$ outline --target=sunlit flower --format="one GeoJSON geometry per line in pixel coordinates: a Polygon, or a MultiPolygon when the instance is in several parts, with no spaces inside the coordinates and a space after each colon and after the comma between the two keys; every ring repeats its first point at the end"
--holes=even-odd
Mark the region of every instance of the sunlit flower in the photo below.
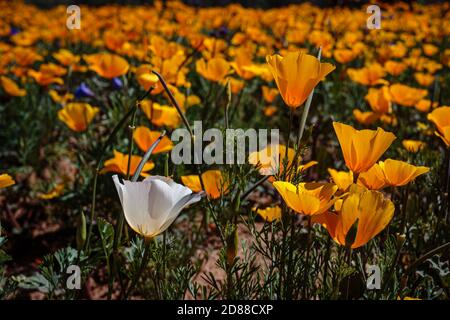
{"type": "Polygon", "coordinates": [[[0,79],[1,84],[3,89],[8,95],[18,97],[25,96],[26,94],[26,90],[24,89],[20,89],[18,85],[11,79],[3,76],[1,76],[0,79]]]}
{"type": "Polygon", "coordinates": [[[79,62],[80,61],[80,57],[75,55],[70,51],[66,49],[60,49],[59,51],[53,54],[53,57],[60,63],[65,66],[70,66],[75,64],[79,62]]]}
{"type": "Polygon", "coordinates": [[[3,188],[10,186],[15,184],[15,182],[12,177],[8,174],[0,174],[0,189],[3,188]]]}
{"type": "Polygon", "coordinates": [[[64,183],[58,183],[52,190],[46,193],[42,193],[38,195],[38,198],[41,199],[46,200],[50,200],[59,197],[63,192],[65,187],[64,183]]]}
{"type": "Polygon", "coordinates": [[[389,92],[389,87],[385,86],[384,85],[381,89],[370,88],[368,93],[365,97],[373,111],[379,113],[383,114],[392,112],[391,111],[391,98],[389,92]]]}
{"type": "MultiPolygon", "coordinates": [[[[281,175],[283,173],[285,162],[287,161],[287,166],[289,168],[293,167],[293,162],[295,158],[295,150],[292,148],[288,148],[287,153],[287,160],[286,159],[286,145],[268,145],[268,146],[259,151],[255,151],[249,154],[248,161],[251,165],[258,166],[260,174],[265,175],[273,175],[277,174],[281,175]]],[[[297,158],[297,168],[298,172],[302,172],[318,163],[317,161],[311,161],[305,164],[301,164],[302,159],[299,155],[297,158]]]]}
{"type": "MultiPolygon", "coordinates": [[[[206,194],[212,199],[216,199],[221,197],[222,193],[227,193],[228,189],[228,185],[224,180],[222,176],[221,171],[217,170],[209,170],[202,173],[202,179],[204,186],[206,194]]],[[[184,185],[191,189],[195,192],[199,192],[203,190],[202,186],[201,181],[198,175],[189,175],[187,176],[181,176],[181,180],[184,185]]]]}
{"type": "Polygon", "coordinates": [[[345,64],[353,60],[357,57],[357,55],[353,50],[347,49],[336,49],[338,50],[334,50],[333,54],[336,61],[342,64],[345,64]]]}
{"type": "Polygon", "coordinates": [[[422,86],[427,87],[434,83],[435,78],[433,75],[424,73],[423,73],[418,72],[414,74],[414,77],[418,83],[422,86]]]}
{"type": "Polygon", "coordinates": [[[331,207],[334,203],[333,196],[339,188],[335,184],[329,183],[299,183],[297,186],[288,182],[281,181],[277,181],[272,183],[288,206],[288,207],[298,213],[306,215],[315,215],[323,213],[331,207]]]}
{"type": "Polygon", "coordinates": [[[438,136],[443,140],[448,147],[450,147],[450,106],[443,106],[433,110],[429,115],[428,113],[428,119],[435,124],[437,131],[434,133],[438,136]]]}
{"type": "MultiPolygon", "coordinates": [[[[139,148],[145,153],[161,135],[161,133],[157,131],[152,131],[148,128],[143,126],[139,126],[134,130],[133,134],[133,138],[139,148]]],[[[166,136],[164,136],[155,148],[152,153],[154,154],[171,151],[173,147],[173,142],[166,136]]]]}
{"type": "Polygon", "coordinates": [[[99,112],[99,108],[93,107],[87,103],[81,103],[76,102],[72,103],[69,103],[62,108],[62,109],[58,111],[58,118],[62,121],[72,130],[78,132],[85,131],[95,116],[99,112]]]}
{"type": "Polygon", "coordinates": [[[401,84],[394,84],[390,86],[390,93],[393,101],[403,106],[412,107],[427,95],[427,90],[419,89],[411,87],[401,84]]]}
{"type": "Polygon", "coordinates": [[[314,56],[306,54],[302,51],[297,52],[288,52],[285,57],[278,55],[267,56],[266,59],[284,102],[291,108],[299,108],[305,101],[317,84],[325,78],[325,76],[335,69],[335,66],[328,63],[322,63],[314,56]]]}
{"type": "Polygon", "coordinates": [[[367,191],[351,193],[343,202],[339,213],[326,212],[312,217],[312,223],[319,223],[327,229],[334,241],[343,246],[350,246],[354,249],[364,245],[382,231],[389,223],[393,216],[395,208],[393,203],[389,200],[384,198],[383,194],[377,191],[367,190],[367,191]],[[356,233],[354,241],[348,242],[347,236],[354,225],[356,226],[356,233]]]}
{"type": "Polygon", "coordinates": [[[149,100],[143,100],[140,105],[142,110],[150,121],[157,126],[165,126],[170,128],[174,128],[178,127],[181,122],[181,118],[176,108],[164,105],[161,105],[157,103],[153,103],[149,100]]]}
{"type": "Polygon", "coordinates": [[[350,170],[349,172],[343,171],[338,171],[334,169],[328,169],[328,171],[331,177],[333,182],[337,185],[340,190],[345,191],[353,184],[354,177],[352,172],[350,170]]]}
{"type": "Polygon", "coordinates": [[[395,139],[395,135],[380,128],[376,130],[357,130],[350,126],[336,122],[332,122],[341,147],[347,167],[355,173],[360,173],[366,171],[374,165],[395,139]]]}
{"type": "Polygon", "coordinates": [[[418,176],[423,174],[429,172],[430,168],[421,166],[417,167],[402,161],[397,160],[387,159],[387,160],[379,162],[379,165],[383,172],[386,183],[391,186],[403,186],[414,180],[418,176]]]}
{"type": "Polygon", "coordinates": [[[429,112],[431,108],[434,107],[433,108],[438,106],[438,102],[434,102],[432,106],[431,100],[427,99],[422,99],[416,103],[415,106],[416,109],[421,112],[429,112]]]}
{"type": "Polygon", "coordinates": [[[62,105],[64,105],[68,102],[74,98],[74,95],[68,92],[67,92],[63,94],[58,93],[57,91],[52,89],[53,90],[49,90],[48,94],[52,99],[53,101],[62,105]]]}
{"type": "Polygon", "coordinates": [[[147,91],[151,86],[155,86],[155,84],[159,82],[159,80],[157,76],[153,73],[152,72],[152,67],[149,65],[140,65],[136,70],[136,78],[138,82],[142,87],[143,89],[147,91]]]}
{"type": "Polygon", "coordinates": [[[129,64],[125,59],[118,55],[107,53],[100,53],[96,54],[87,55],[83,56],[84,60],[89,64],[89,68],[94,71],[100,76],[108,79],[112,79],[118,77],[127,73],[129,69],[129,64]]]}
{"type": "Polygon", "coordinates": [[[416,153],[421,150],[426,146],[426,143],[421,141],[415,140],[403,140],[402,143],[403,147],[408,151],[412,153],[416,153]]]}
{"type": "Polygon", "coordinates": [[[272,103],[275,99],[278,94],[278,90],[275,88],[271,88],[267,86],[263,86],[262,88],[262,92],[264,100],[268,103],[272,103]]]}
{"type": "MultiPolygon", "coordinates": [[[[128,154],[124,154],[118,151],[114,150],[114,157],[105,161],[104,163],[104,167],[101,171],[101,173],[111,172],[118,173],[124,176],[128,175],[127,174],[128,168],[128,162],[129,158],[128,154]]],[[[130,162],[130,168],[129,172],[130,176],[133,176],[142,159],[143,158],[139,156],[133,155],[132,154],[130,162]]],[[[152,161],[147,161],[149,162],[145,163],[141,173],[139,174],[144,177],[150,176],[149,175],[148,171],[152,170],[155,166],[152,161]]]]}
{"type": "Polygon", "coordinates": [[[263,218],[265,220],[269,222],[272,222],[276,220],[280,220],[281,218],[281,213],[282,215],[281,209],[279,206],[275,206],[273,207],[268,207],[264,209],[258,209],[256,210],[257,214],[263,218]]]}
{"type": "Polygon", "coordinates": [[[363,112],[359,109],[354,109],[353,112],[353,114],[356,120],[360,123],[367,126],[372,124],[377,121],[380,117],[381,115],[377,113],[370,111],[363,112]]]}
{"type": "Polygon", "coordinates": [[[193,192],[188,188],[176,183],[171,179],[167,177],[155,176],[148,177],[140,182],[133,182],[126,180],[121,183],[117,175],[113,175],[113,180],[117,190],[123,210],[125,218],[130,227],[137,233],[146,238],[152,238],[164,232],[174,221],[185,207],[201,200],[201,194],[193,192]]]}
{"type": "Polygon", "coordinates": [[[386,183],[383,172],[382,168],[376,163],[368,170],[364,172],[359,175],[357,183],[360,185],[362,185],[371,190],[379,190],[385,187],[386,187],[386,183]]]}
{"type": "Polygon", "coordinates": [[[385,72],[384,68],[380,65],[375,63],[359,69],[348,68],[347,72],[351,80],[360,84],[368,86],[372,86],[378,84],[386,82],[381,79],[385,76],[385,72]]]}
{"type": "Polygon", "coordinates": [[[205,78],[212,81],[219,82],[223,80],[231,71],[231,66],[225,59],[221,58],[213,58],[207,61],[203,59],[197,60],[196,65],[196,71],[205,78]]]}
{"type": "Polygon", "coordinates": [[[387,61],[386,61],[384,65],[385,70],[390,74],[394,76],[397,76],[401,74],[406,70],[408,66],[404,63],[391,60],[387,61]]]}

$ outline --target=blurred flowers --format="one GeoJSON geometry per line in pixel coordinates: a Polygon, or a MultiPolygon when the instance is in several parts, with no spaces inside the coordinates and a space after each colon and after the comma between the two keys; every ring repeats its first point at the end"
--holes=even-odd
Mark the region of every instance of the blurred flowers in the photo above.
{"type": "Polygon", "coordinates": [[[100,53],[96,54],[87,55],[83,56],[84,60],[89,64],[89,68],[94,71],[100,76],[108,79],[112,79],[118,77],[127,73],[129,69],[129,64],[125,59],[118,55],[107,53],[100,53]]]}
{"type": "Polygon", "coordinates": [[[8,95],[17,97],[21,97],[26,95],[26,90],[24,89],[20,89],[18,85],[11,79],[3,76],[1,76],[0,79],[1,84],[4,90],[8,95]]]}
{"type": "Polygon", "coordinates": [[[15,182],[11,176],[7,174],[0,174],[0,189],[3,188],[10,186],[15,184],[15,182]]]}
{"type": "MultiPolygon", "coordinates": [[[[101,171],[101,173],[112,172],[116,173],[120,173],[121,175],[126,176],[128,169],[129,156],[118,151],[114,150],[114,157],[105,161],[104,163],[104,167],[101,171]]],[[[130,161],[130,168],[129,172],[130,176],[134,175],[137,168],[142,159],[141,157],[132,154],[130,161]]],[[[144,166],[140,175],[144,177],[150,176],[149,175],[148,171],[152,170],[155,166],[152,161],[148,161],[144,166]]]]}
{"type": "Polygon", "coordinates": [[[70,129],[74,131],[79,132],[85,131],[95,116],[99,112],[99,108],[93,107],[87,103],[79,103],[75,102],[66,104],[62,109],[58,111],[58,118],[66,124],[70,129]]]}

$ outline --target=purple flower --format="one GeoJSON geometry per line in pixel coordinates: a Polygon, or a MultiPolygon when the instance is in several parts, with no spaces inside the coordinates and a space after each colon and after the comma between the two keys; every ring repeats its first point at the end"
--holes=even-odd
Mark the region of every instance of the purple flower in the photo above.
{"type": "Polygon", "coordinates": [[[113,86],[113,88],[117,90],[122,88],[123,84],[121,80],[119,79],[121,78],[115,77],[117,78],[113,78],[112,82],[113,86]]]}
{"type": "Polygon", "coordinates": [[[21,30],[15,27],[11,27],[10,30],[10,35],[12,36],[20,32],[21,30]]]}
{"type": "Polygon", "coordinates": [[[75,92],[75,96],[76,98],[87,97],[94,97],[95,94],[94,93],[84,82],[82,82],[75,92]]]}

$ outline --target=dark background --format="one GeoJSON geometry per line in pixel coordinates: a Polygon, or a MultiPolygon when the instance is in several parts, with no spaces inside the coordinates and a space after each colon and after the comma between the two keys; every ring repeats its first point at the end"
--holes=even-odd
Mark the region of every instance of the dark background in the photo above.
{"type": "MultiPolygon", "coordinates": [[[[358,6],[372,2],[368,0],[312,0],[308,1],[302,0],[236,0],[183,0],[183,2],[189,5],[205,7],[208,6],[224,6],[233,3],[239,3],[246,7],[251,7],[268,8],[285,6],[291,4],[297,4],[305,2],[309,2],[322,7],[337,6],[358,6]]],[[[151,4],[154,2],[150,0],[118,0],[114,1],[108,0],[27,0],[24,2],[37,5],[41,7],[49,7],[61,4],[65,5],[78,4],[98,5],[111,4],[123,4],[134,5],[151,4]]],[[[447,0],[425,0],[411,1],[405,0],[402,2],[408,2],[429,3],[444,2],[447,0]]],[[[395,1],[385,1],[388,3],[392,3],[395,1]]]]}

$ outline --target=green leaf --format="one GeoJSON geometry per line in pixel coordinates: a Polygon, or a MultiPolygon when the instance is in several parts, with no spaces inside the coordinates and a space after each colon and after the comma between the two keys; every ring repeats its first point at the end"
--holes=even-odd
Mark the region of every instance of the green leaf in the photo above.
{"type": "Polygon", "coordinates": [[[98,218],[97,220],[97,224],[100,236],[102,242],[102,246],[105,256],[106,259],[108,259],[112,252],[114,239],[114,229],[112,225],[104,219],[102,218],[98,218]]]}

